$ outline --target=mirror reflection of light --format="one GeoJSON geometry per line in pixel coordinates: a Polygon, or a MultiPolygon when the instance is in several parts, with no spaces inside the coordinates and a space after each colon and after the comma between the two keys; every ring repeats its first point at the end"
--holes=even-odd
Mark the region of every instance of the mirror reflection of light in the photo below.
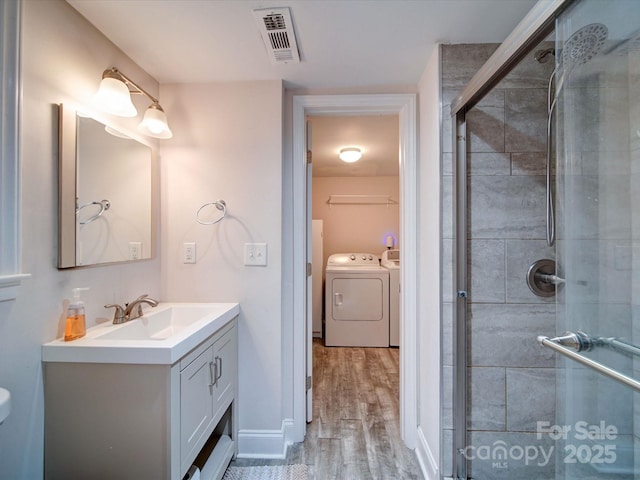
{"type": "Polygon", "coordinates": [[[121,138],[130,139],[131,137],[109,126],[105,126],[105,131],[110,134],[117,137],[121,138]]]}

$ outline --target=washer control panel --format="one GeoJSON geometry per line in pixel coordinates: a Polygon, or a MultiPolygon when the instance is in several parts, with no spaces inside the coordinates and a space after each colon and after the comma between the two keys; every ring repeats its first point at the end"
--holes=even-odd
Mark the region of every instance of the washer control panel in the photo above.
{"type": "Polygon", "coordinates": [[[340,266],[361,266],[380,265],[380,261],[377,255],[375,255],[368,253],[339,253],[337,254],[333,254],[328,258],[327,265],[340,266]]]}

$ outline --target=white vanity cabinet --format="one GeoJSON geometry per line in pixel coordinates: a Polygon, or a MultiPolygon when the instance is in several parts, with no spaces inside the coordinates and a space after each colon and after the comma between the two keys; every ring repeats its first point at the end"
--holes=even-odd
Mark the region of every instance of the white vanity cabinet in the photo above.
{"type": "Polygon", "coordinates": [[[202,345],[181,360],[180,383],[180,420],[181,471],[187,471],[209,437],[216,423],[222,416],[233,401],[237,374],[237,336],[235,328],[231,328],[202,345]]]}
{"type": "Polygon", "coordinates": [[[193,464],[199,465],[202,479],[220,479],[234,454],[237,427],[235,402],[237,387],[237,317],[231,320],[173,364],[44,362],[45,388],[45,479],[128,479],[181,480],[193,464]]]}

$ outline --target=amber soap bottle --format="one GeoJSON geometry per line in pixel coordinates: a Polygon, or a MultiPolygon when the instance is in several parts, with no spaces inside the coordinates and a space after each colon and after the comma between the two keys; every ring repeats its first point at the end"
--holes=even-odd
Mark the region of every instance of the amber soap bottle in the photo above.
{"type": "Polygon", "coordinates": [[[88,288],[72,288],[73,296],[72,302],[69,305],[67,311],[64,339],[66,341],[74,340],[85,336],[86,332],[86,327],[84,303],[82,301],[80,297],[81,291],[88,290],[88,288]]]}

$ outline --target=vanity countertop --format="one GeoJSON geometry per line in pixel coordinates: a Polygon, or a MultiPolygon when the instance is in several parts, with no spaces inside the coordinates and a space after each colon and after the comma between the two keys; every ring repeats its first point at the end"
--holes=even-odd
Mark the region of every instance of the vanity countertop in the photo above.
{"type": "Polygon", "coordinates": [[[42,361],[47,362],[128,364],[151,364],[172,365],[214,333],[222,328],[239,314],[239,303],[160,303],[157,307],[146,310],[142,317],[122,324],[115,325],[110,322],[97,325],[88,329],[85,337],[71,341],[57,339],[42,346],[42,361]]]}

